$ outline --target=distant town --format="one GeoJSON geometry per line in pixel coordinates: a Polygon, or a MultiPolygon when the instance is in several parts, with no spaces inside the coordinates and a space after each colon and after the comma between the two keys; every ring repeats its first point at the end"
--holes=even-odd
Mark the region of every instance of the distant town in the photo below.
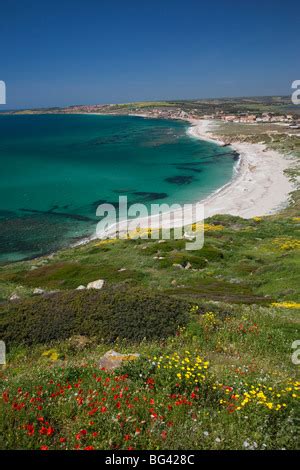
{"type": "Polygon", "coordinates": [[[300,107],[293,104],[289,96],[283,97],[278,96],[274,97],[228,98],[218,99],[184,100],[143,102],[119,104],[76,105],[65,107],[60,107],[6,111],[12,114],[76,114],[81,113],[138,115],[148,117],[167,119],[212,119],[226,122],[250,124],[260,124],[267,123],[284,125],[292,129],[300,129],[300,107]]]}

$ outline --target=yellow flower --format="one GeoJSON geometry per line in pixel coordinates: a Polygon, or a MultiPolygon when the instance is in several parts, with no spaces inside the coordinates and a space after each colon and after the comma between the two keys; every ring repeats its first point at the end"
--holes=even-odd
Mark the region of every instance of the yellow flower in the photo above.
{"type": "Polygon", "coordinates": [[[271,305],[271,306],[280,308],[295,309],[300,309],[300,303],[295,302],[291,301],[288,301],[284,302],[273,302],[271,305]]]}
{"type": "Polygon", "coordinates": [[[276,245],[282,250],[287,250],[300,249],[300,240],[296,239],[288,238],[275,238],[272,243],[276,245]]]}

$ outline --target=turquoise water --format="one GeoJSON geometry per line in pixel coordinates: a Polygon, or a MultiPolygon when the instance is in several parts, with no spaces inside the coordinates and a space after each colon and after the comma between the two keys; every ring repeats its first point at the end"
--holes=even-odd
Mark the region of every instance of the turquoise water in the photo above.
{"type": "Polygon", "coordinates": [[[206,196],[229,181],[232,176],[236,156],[228,149],[190,137],[187,133],[188,125],[182,122],[123,116],[67,115],[0,115],[0,262],[14,261],[48,253],[93,233],[97,224],[96,209],[99,203],[117,203],[120,194],[127,195],[129,202],[182,203],[194,202],[206,196]]]}

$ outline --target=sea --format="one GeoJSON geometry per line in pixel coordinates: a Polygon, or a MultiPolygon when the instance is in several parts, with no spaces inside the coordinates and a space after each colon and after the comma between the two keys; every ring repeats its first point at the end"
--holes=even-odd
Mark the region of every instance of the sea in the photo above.
{"type": "Polygon", "coordinates": [[[90,115],[86,114],[66,115],[60,114],[20,115],[0,115],[0,264],[32,258],[59,250],[94,234],[99,218],[95,213],[100,204],[112,204],[117,207],[120,196],[127,196],[128,204],[143,203],[148,207],[152,204],[184,204],[199,201],[229,182],[233,175],[238,156],[229,148],[195,138],[188,134],[189,122],[182,121],[125,116],[90,115]]]}

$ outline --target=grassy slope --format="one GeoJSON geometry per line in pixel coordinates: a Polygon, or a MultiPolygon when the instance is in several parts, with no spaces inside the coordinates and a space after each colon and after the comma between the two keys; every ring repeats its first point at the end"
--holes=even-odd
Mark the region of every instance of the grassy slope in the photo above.
{"type": "Polygon", "coordinates": [[[121,240],[114,242],[92,242],[87,245],[62,251],[52,256],[5,266],[0,268],[0,295],[3,300],[14,292],[30,294],[35,287],[47,289],[71,289],[99,278],[104,278],[109,284],[117,284],[121,282],[138,283],[146,287],[153,288],[197,300],[206,299],[237,303],[251,303],[266,304],[274,300],[300,300],[297,288],[299,284],[299,274],[297,261],[298,249],[280,249],[281,240],[295,240],[299,235],[299,222],[296,217],[277,216],[247,221],[236,217],[226,216],[216,216],[210,220],[210,224],[222,225],[222,230],[206,230],[204,248],[197,251],[185,251],[185,240],[169,241],[163,243],[153,240],[121,240]],[[188,269],[180,269],[172,264],[186,265],[189,261],[192,267],[188,269]],[[171,285],[174,279],[177,285],[171,285]]]}

